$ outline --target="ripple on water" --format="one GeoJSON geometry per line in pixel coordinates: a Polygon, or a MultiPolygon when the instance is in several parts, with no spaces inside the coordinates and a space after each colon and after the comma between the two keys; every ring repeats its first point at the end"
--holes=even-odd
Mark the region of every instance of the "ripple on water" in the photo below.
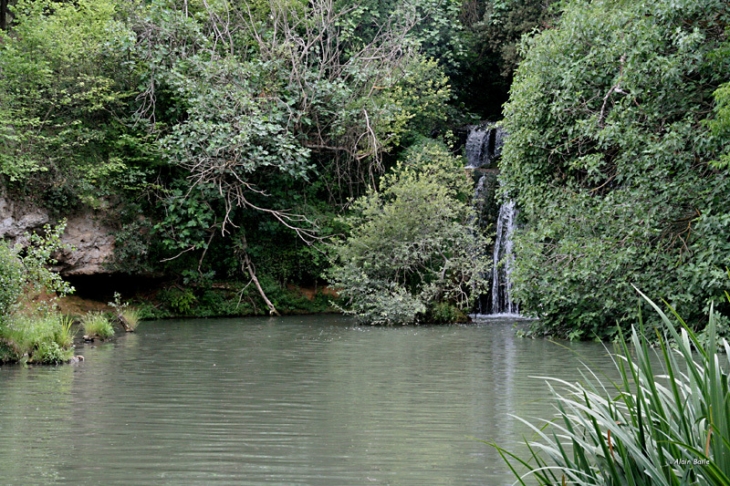
{"type": "MultiPolygon", "coordinates": [[[[542,340],[515,339],[512,320],[491,320],[471,325],[376,328],[356,326],[352,321],[334,315],[272,319],[235,319],[144,322],[137,334],[118,336],[116,343],[82,348],[87,361],[76,367],[0,367],[0,474],[8,484],[141,485],[154,484],[191,485],[302,484],[323,486],[349,484],[450,485],[511,484],[513,479],[495,452],[475,438],[514,446],[528,429],[508,414],[532,417],[553,414],[548,404],[548,389],[534,375],[553,375],[572,380],[578,379],[579,357],[563,347],[542,340]]],[[[611,364],[601,346],[568,344],[569,349],[584,353],[604,369],[611,364]]]]}

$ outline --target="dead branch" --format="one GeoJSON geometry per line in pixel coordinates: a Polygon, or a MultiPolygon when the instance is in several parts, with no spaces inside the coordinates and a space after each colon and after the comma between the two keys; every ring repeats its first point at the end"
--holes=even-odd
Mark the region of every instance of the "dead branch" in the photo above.
{"type": "MultiPolygon", "coordinates": [[[[272,302],[269,300],[259,282],[255,272],[255,268],[247,252],[247,242],[244,234],[241,239],[241,247],[239,251],[242,265],[242,270],[248,273],[251,279],[249,283],[253,282],[262,298],[269,309],[270,315],[280,316],[280,314],[276,309],[272,302]]],[[[241,295],[243,295],[243,291],[242,289],[241,295]]],[[[248,286],[248,284],[244,289],[248,286]]]]}

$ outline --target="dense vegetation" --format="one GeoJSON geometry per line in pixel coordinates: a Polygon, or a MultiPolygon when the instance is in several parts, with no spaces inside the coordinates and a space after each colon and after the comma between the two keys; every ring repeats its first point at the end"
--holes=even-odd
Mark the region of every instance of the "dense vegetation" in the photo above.
{"type": "Polygon", "coordinates": [[[228,315],[326,308],[328,298],[320,294],[313,305],[296,302],[286,287],[336,285],[343,293],[342,304],[368,322],[458,321],[484,287],[489,235],[475,227],[470,190],[460,154],[465,125],[481,120],[499,120],[504,102],[504,125],[509,135],[501,166],[502,196],[514,199],[521,212],[515,244],[514,293],[524,312],[541,318],[534,328],[539,333],[584,339],[614,337],[617,322],[628,327],[636,306],[632,283],[656,298],[667,298],[693,323],[715,302],[723,328],[730,309],[721,299],[730,262],[729,218],[730,57],[727,1],[691,1],[401,0],[397,1],[305,0],[147,0],[17,0],[3,13],[0,35],[0,177],[7,196],[48,208],[58,218],[90,209],[116,230],[116,255],[109,272],[166,277],[165,289],[156,294],[162,306],[142,308],[142,315],[228,315]]]}
{"type": "MultiPolygon", "coordinates": [[[[434,143],[457,149],[452,130],[485,115],[496,119],[505,90],[497,89],[492,112],[477,116],[465,109],[463,92],[480,79],[470,80],[464,67],[475,65],[477,38],[495,30],[460,23],[465,11],[460,2],[427,0],[375,2],[277,0],[250,2],[156,0],[151,2],[18,0],[11,8],[11,20],[0,38],[0,174],[11,197],[43,206],[60,216],[91,209],[116,228],[116,257],[108,271],[172,276],[177,282],[160,295],[172,312],[187,313],[210,297],[214,281],[241,282],[214,312],[278,311],[275,294],[288,284],[319,285],[332,257],[328,237],[346,230],[340,218],[355,198],[376,194],[383,174],[408,152],[410,158],[429,158],[434,143]],[[455,78],[465,87],[457,94],[452,89],[455,78]]],[[[466,310],[478,287],[464,282],[445,282],[429,296],[466,310]],[[453,285],[464,287],[462,297],[453,297],[453,285]]],[[[452,217],[469,232],[465,209],[469,199],[465,186],[459,189],[459,214],[452,217]]],[[[448,177],[460,177],[462,162],[446,154],[448,177]]],[[[433,282],[426,276],[410,290],[420,293],[433,282]]],[[[422,256],[430,273],[440,270],[430,254],[422,256]]],[[[466,264],[462,250],[453,249],[462,265],[466,264]]]]}
{"type": "Polygon", "coordinates": [[[29,244],[24,247],[17,245],[11,248],[6,242],[0,242],[0,362],[25,360],[34,363],[60,363],[73,357],[73,333],[71,329],[72,319],[60,314],[54,305],[55,297],[48,299],[38,298],[44,295],[64,295],[73,291],[72,287],[62,280],[59,275],[47,268],[57,262],[50,256],[56,251],[63,248],[60,237],[66,227],[62,224],[54,228],[46,225],[44,238],[35,234],[26,236],[29,244]]]}
{"type": "Polygon", "coordinates": [[[331,272],[335,286],[342,289],[341,295],[352,307],[352,312],[365,322],[377,324],[398,324],[426,320],[430,322],[455,322],[465,320],[476,296],[486,291],[485,279],[488,273],[486,254],[487,240],[483,237],[471,202],[473,190],[470,178],[461,170],[462,160],[450,155],[445,148],[432,143],[423,147],[414,147],[396,167],[382,179],[379,192],[372,191],[355,201],[347,220],[349,239],[334,247],[337,260],[331,272]]]}
{"type": "Polygon", "coordinates": [[[725,328],[730,311],[722,291],[728,287],[726,268],[730,263],[730,216],[726,202],[730,199],[730,182],[727,169],[727,83],[730,78],[730,58],[727,54],[729,3],[715,0],[625,2],[607,1],[569,1],[556,26],[524,42],[525,58],[518,69],[510,100],[505,109],[505,126],[510,135],[504,150],[501,178],[504,193],[515,199],[521,210],[522,228],[515,237],[514,289],[522,309],[541,318],[537,332],[575,338],[610,338],[616,333],[616,321],[625,326],[635,317],[636,299],[632,284],[654,297],[667,299],[689,322],[700,323],[712,302],[722,314],[725,328]]]}

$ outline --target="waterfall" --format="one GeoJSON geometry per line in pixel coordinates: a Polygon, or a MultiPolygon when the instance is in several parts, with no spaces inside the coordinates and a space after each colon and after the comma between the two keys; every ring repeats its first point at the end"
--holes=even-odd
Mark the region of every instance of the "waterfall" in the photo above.
{"type": "Polygon", "coordinates": [[[518,305],[512,301],[510,293],[512,285],[511,275],[514,258],[512,252],[512,235],[514,230],[517,213],[514,201],[508,200],[501,205],[497,219],[496,238],[494,243],[492,281],[492,292],[491,314],[498,314],[519,315],[518,305]]]}
{"type": "Polygon", "coordinates": [[[480,297],[478,304],[478,313],[496,315],[519,315],[518,305],[512,301],[510,293],[512,285],[510,278],[513,266],[512,237],[515,226],[517,213],[514,201],[508,200],[502,202],[497,215],[497,206],[500,202],[495,199],[497,180],[496,162],[501,155],[506,132],[497,125],[488,123],[469,127],[465,147],[465,153],[468,163],[467,168],[482,174],[477,183],[475,190],[475,203],[481,227],[496,221],[496,237],[494,242],[491,299],[491,302],[488,295],[480,297]]]}
{"type": "Polygon", "coordinates": [[[467,168],[482,168],[490,166],[501,154],[502,147],[505,134],[504,130],[500,127],[493,124],[485,124],[483,125],[471,126],[467,138],[465,148],[466,155],[468,162],[467,168]]]}

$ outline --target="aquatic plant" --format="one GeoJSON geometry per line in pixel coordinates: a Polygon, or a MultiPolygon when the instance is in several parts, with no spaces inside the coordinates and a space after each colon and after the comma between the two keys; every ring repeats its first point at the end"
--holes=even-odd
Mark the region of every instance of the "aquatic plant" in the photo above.
{"type": "Polygon", "coordinates": [[[91,339],[98,338],[103,340],[112,337],[114,334],[114,330],[108,318],[103,313],[97,312],[89,312],[82,318],[81,322],[84,329],[85,337],[91,339]]]}
{"type": "Polygon", "coordinates": [[[663,327],[654,329],[660,350],[652,349],[642,322],[631,330],[630,345],[623,342],[614,361],[621,378],[612,391],[597,382],[595,373],[588,369],[589,380],[583,385],[548,377],[549,385],[555,397],[559,420],[547,422],[541,427],[520,419],[532,429],[540,440],[528,442],[529,457],[523,458],[493,443],[522,485],[528,477],[542,485],[573,484],[648,485],[730,485],[730,395],[728,389],[728,365],[730,361],[730,347],[725,339],[720,342],[725,355],[720,354],[716,339],[717,314],[711,308],[707,330],[708,339],[702,341],[672,308],[676,324],[654,303],[641,294],[660,316],[663,327]],[[655,371],[651,359],[660,357],[662,370],[655,371]],[[527,470],[521,472],[519,464],[527,470]],[[560,391],[551,385],[558,384],[560,391]]]}

